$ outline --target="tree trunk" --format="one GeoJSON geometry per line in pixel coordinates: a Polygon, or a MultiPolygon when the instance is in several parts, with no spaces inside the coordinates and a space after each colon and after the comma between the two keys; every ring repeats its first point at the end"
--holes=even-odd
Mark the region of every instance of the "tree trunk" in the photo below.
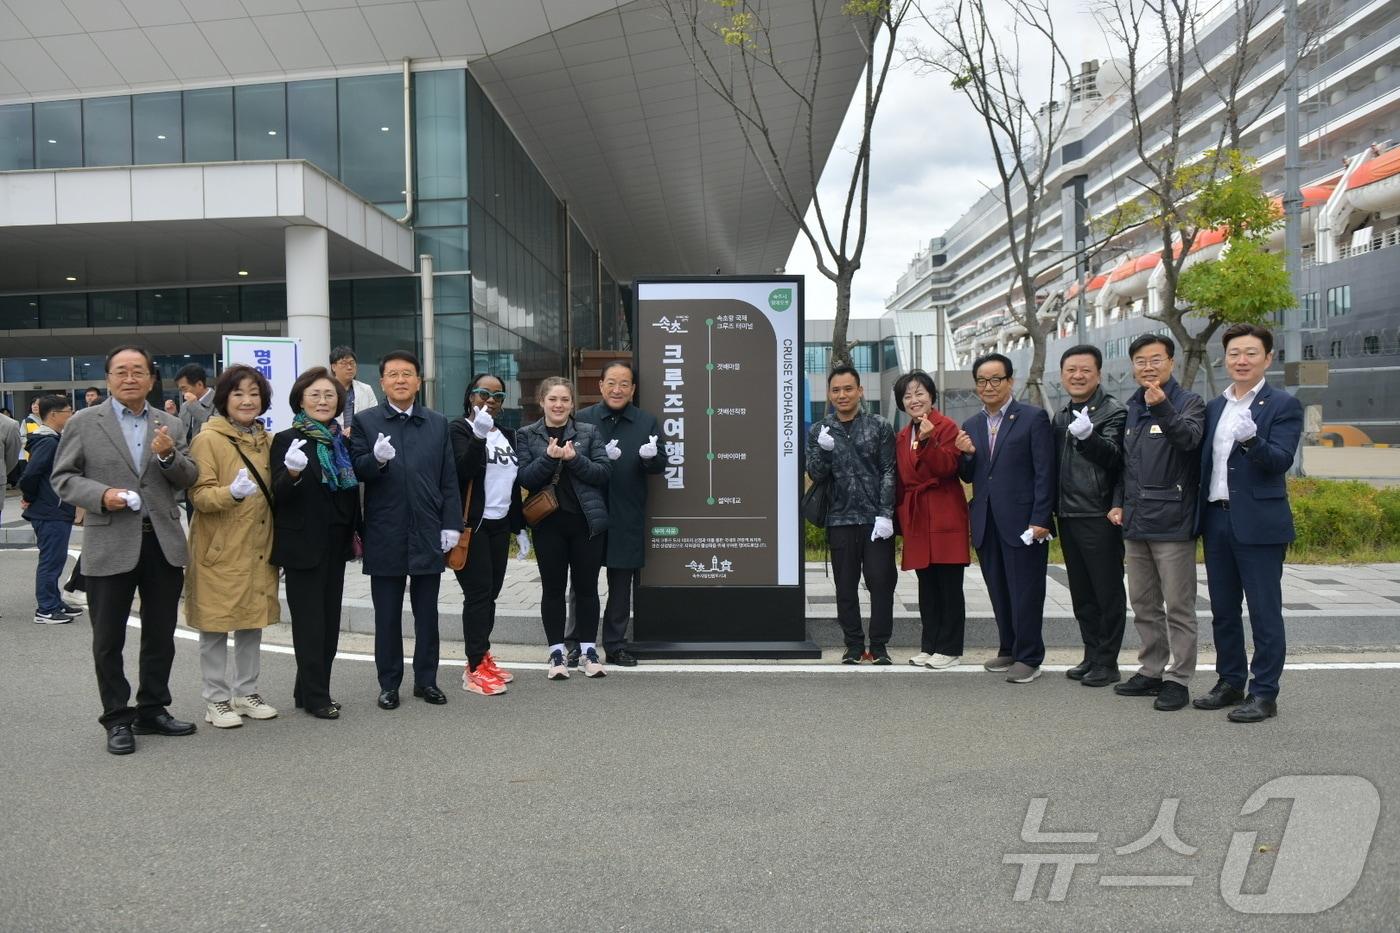
{"type": "Polygon", "coordinates": [[[853,275],[855,271],[841,268],[834,279],[836,290],[836,311],[832,329],[830,367],[843,364],[850,365],[849,343],[847,338],[853,275]]]}

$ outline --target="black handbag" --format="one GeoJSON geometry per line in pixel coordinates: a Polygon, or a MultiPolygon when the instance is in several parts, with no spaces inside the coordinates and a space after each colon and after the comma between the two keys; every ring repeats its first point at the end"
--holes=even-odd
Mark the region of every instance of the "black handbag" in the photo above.
{"type": "Polygon", "coordinates": [[[830,478],[819,481],[813,482],[802,495],[800,503],[801,514],[810,523],[819,527],[825,527],[827,517],[830,505],[830,478]]]}

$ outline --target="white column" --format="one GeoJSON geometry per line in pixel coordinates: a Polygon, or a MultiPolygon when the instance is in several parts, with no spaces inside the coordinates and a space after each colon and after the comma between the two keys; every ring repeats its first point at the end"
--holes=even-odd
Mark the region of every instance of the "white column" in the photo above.
{"type": "Polygon", "coordinates": [[[287,308],[287,335],[301,340],[300,364],[302,370],[315,366],[328,366],[330,348],[329,286],[328,273],[328,234],[325,228],[317,226],[287,226],[285,233],[285,253],[287,308]]]}

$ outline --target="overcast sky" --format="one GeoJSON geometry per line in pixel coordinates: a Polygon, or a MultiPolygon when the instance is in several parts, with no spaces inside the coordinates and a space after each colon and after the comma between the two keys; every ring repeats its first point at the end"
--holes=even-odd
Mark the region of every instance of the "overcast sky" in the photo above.
{"type": "MultiPolygon", "coordinates": [[[[890,74],[874,127],[870,195],[870,221],[863,261],[853,284],[852,317],[877,317],[884,312],[885,301],[917,251],[943,232],[997,179],[986,141],[985,128],[964,97],[950,88],[947,77],[937,73],[920,74],[908,63],[890,74]]],[[[862,123],[862,101],[857,95],[848,114],[818,189],[825,211],[839,215],[862,123]]],[[[787,262],[786,272],[806,274],[807,318],[834,317],[835,287],[818,270],[806,239],[799,237],[787,262]]],[[[1054,3],[1067,14],[1056,18],[1074,31],[1062,34],[1062,43],[1075,69],[1082,60],[1103,57],[1104,43],[1098,27],[1078,2],[1054,3]]],[[[907,22],[902,32],[928,46],[933,40],[926,24],[907,22]]]]}

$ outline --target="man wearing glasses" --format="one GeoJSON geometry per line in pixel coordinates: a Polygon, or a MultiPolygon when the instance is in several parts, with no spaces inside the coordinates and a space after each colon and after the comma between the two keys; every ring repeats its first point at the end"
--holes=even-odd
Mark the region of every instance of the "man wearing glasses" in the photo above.
{"type": "MultiPolygon", "coordinates": [[[[608,598],[603,617],[603,639],[607,663],[625,667],[636,666],[637,660],[626,648],[626,635],[633,597],[644,561],[644,524],[647,494],[647,475],[663,473],[666,459],[659,455],[657,443],[660,432],[656,418],[632,404],[636,389],[635,370],[629,361],[619,360],[607,364],[600,375],[599,388],[602,401],[577,413],[576,421],[596,425],[612,465],[608,489],[609,521],[604,565],[607,569],[608,598]]],[[[570,649],[570,667],[576,663],[577,646],[570,649]]]]}
{"type": "Polygon", "coordinates": [[[965,422],[954,443],[962,453],[959,471],[963,481],[973,484],[974,495],[970,507],[971,531],[998,628],[999,646],[997,656],[983,664],[986,671],[1005,672],[1008,683],[1029,684],[1040,676],[1045,650],[1042,630],[1049,542],[1056,496],[1056,449],[1050,421],[1045,409],[1013,400],[1012,361],[998,352],[977,359],[973,366],[974,384],[984,409],[965,422]]]}
{"type": "Polygon", "coordinates": [[[352,429],[354,416],[357,412],[370,410],[378,404],[378,400],[371,386],[356,379],[358,368],[357,358],[352,348],[345,346],[337,346],[330,353],[330,369],[334,377],[346,391],[346,402],[339,419],[342,429],[348,431],[352,429]]]}
{"type": "Polygon", "coordinates": [[[127,345],[112,350],[105,359],[110,402],[81,410],[68,421],[56,450],[52,476],[53,489],[63,501],[86,510],[82,561],[93,631],[93,650],[109,753],[121,755],[136,751],[133,734],[190,735],[196,726],[170,716],[169,675],[175,652],[174,633],[188,552],[176,494],[194,484],[199,470],[186,453],[181,420],[146,404],[156,376],[152,358],[143,347],[127,345]],[[140,668],[135,710],[128,706],[131,690],[123,669],[123,649],[133,596],[139,592],[141,603],[140,668]]]}
{"type": "Polygon", "coordinates": [[[1207,405],[1205,439],[1201,447],[1201,492],[1204,499],[1199,525],[1203,537],[1219,680],[1213,690],[1193,702],[1196,709],[1214,710],[1236,705],[1226,717],[1233,722],[1255,723],[1277,715],[1276,699],[1285,657],[1285,638],[1281,586],[1283,563],[1288,544],[1295,538],[1285,476],[1293,463],[1302,430],[1302,407],[1295,397],[1269,386],[1264,377],[1273,359],[1273,335],[1266,327],[1237,323],[1226,330],[1222,338],[1226,369],[1233,383],[1207,405]],[[1254,651],[1252,667],[1247,667],[1241,601],[1248,600],[1254,651]],[[1246,679],[1252,673],[1246,694],[1246,679]]]}
{"type": "Polygon", "coordinates": [[[1172,376],[1175,344],[1168,335],[1144,334],[1133,341],[1128,350],[1139,389],[1128,399],[1124,446],[1124,464],[1107,518],[1122,528],[1130,599],[1140,640],[1139,669],[1128,681],[1114,685],[1115,693],[1127,696],[1153,696],[1156,711],[1176,711],[1189,701],[1188,685],[1197,661],[1195,530],[1199,477],[1198,449],[1204,431],[1205,411],[1201,397],[1183,388],[1172,376]]]}

